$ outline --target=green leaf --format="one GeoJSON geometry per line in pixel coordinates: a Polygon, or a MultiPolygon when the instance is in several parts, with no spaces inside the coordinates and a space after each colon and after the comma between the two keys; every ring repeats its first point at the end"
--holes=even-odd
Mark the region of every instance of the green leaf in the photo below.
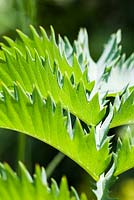
{"type": "Polygon", "coordinates": [[[134,111],[134,90],[130,91],[129,89],[128,91],[126,91],[124,95],[121,97],[121,101],[118,97],[118,96],[116,97],[114,105],[115,107],[114,116],[112,121],[110,127],[111,128],[123,125],[132,124],[134,123],[134,113],[133,115],[134,111]]]}
{"type": "MultiPolygon", "coordinates": [[[[86,68],[83,73],[80,66],[80,65],[78,61],[78,57],[74,52],[71,57],[72,63],[70,66],[69,62],[70,59],[66,58],[69,56],[63,55],[65,54],[60,52],[62,52],[61,48],[57,45],[55,38],[55,34],[53,29],[51,26],[51,34],[49,39],[45,31],[41,26],[40,28],[41,36],[39,36],[39,35],[33,26],[30,26],[30,29],[32,33],[33,38],[30,38],[22,32],[19,30],[17,30],[18,33],[21,39],[14,42],[14,41],[7,37],[4,37],[8,43],[9,45],[10,46],[5,46],[7,45],[1,43],[2,48],[6,50],[5,51],[9,52],[13,55],[15,55],[15,49],[18,49],[26,58],[26,48],[28,48],[33,58],[35,54],[35,49],[36,49],[39,55],[45,59],[49,54],[49,61],[52,68],[54,67],[54,64],[55,62],[58,66],[62,74],[64,74],[65,70],[68,76],[69,78],[73,73],[75,76],[75,80],[78,85],[79,80],[82,79],[86,88],[86,89],[90,89],[89,84],[88,77],[85,78],[86,68]]],[[[65,47],[63,48],[66,48],[66,44],[65,47]]],[[[4,55],[0,56],[3,57],[3,56],[4,55]]]]}
{"type": "MultiPolygon", "coordinates": [[[[67,109],[73,114],[89,125],[95,125],[99,123],[103,118],[105,114],[105,109],[100,105],[99,98],[98,94],[95,94],[89,101],[87,98],[86,89],[84,86],[84,82],[80,78],[78,86],[76,83],[72,84],[68,76],[66,70],[63,77],[57,66],[53,71],[49,62],[49,57],[44,62],[35,50],[35,59],[33,59],[31,55],[27,49],[27,53],[26,60],[20,51],[16,50],[16,58],[5,51],[6,63],[0,63],[0,79],[3,83],[9,87],[13,87],[13,82],[16,81],[20,83],[23,88],[27,91],[31,93],[34,85],[39,89],[44,98],[47,98],[48,94],[50,94],[56,103],[61,102],[62,106],[67,109]],[[94,105],[96,108],[94,111],[94,105]]],[[[92,88],[92,82],[88,87],[92,88]]],[[[75,75],[74,80],[75,82],[75,75]]]]}
{"type": "MultiPolygon", "coordinates": [[[[88,37],[85,29],[81,29],[77,39],[72,46],[66,36],[63,40],[59,35],[59,41],[57,44],[54,31],[52,27],[50,37],[48,37],[44,29],[40,27],[40,36],[31,25],[32,39],[19,30],[17,31],[21,39],[14,41],[5,36],[9,46],[2,44],[2,49],[0,52],[0,127],[13,130],[24,133],[41,140],[54,147],[66,155],[77,163],[84,169],[96,180],[98,180],[95,194],[99,200],[110,200],[108,192],[112,183],[117,175],[134,166],[133,149],[133,137],[127,129],[127,136],[118,141],[117,151],[114,156],[113,166],[108,173],[104,173],[110,166],[111,156],[109,152],[109,143],[110,137],[107,135],[110,128],[134,123],[134,82],[133,78],[134,70],[134,53],[126,61],[124,55],[121,55],[121,51],[120,42],[121,38],[120,31],[112,35],[101,56],[98,62],[94,62],[90,55],[88,44],[88,37]],[[131,162],[126,161],[126,154],[131,162]],[[107,97],[111,100],[109,104],[107,97]],[[72,122],[72,116],[75,121],[72,122]],[[108,105],[106,113],[106,105],[108,105]],[[122,163],[126,163],[125,167],[122,163]]],[[[36,199],[42,195],[47,199],[63,199],[79,200],[80,198],[74,189],[72,189],[73,196],[71,197],[67,188],[67,184],[64,178],[59,189],[54,179],[49,190],[44,172],[42,180],[38,178],[34,181],[22,164],[21,169],[22,176],[20,185],[19,183],[20,179],[13,173],[9,173],[11,178],[8,182],[4,182],[7,187],[10,182],[9,186],[10,196],[6,193],[5,189],[0,187],[4,200],[15,196],[19,200],[18,191],[22,184],[23,199],[34,199],[29,195],[34,193],[36,199]],[[43,194],[40,188],[45,188],[43,194]],[[35,187],[37,190],[35,195],[35,187]]],[[[7,180],[7,173],[3,170],[0,178],[7,180]]],[[[81,195],[81,200],[86,199],[85,195],[81,195]]],[[[40,177],[40,170],[35,174],[40,177]]]]}
{"type": "Polygon", "coordinates": [[[117,150],[114,156],[115,161],[115,165],[116,169],[114,175],[116,176],[134,167],[134,126],[130,127],[128,125],[128,127],[124,129],[121,131],[123,133],[119,136],[122,137],[118,139],[117,148],[117,150]]]}
{"type": "Polygon", "coordinates": [[[41,95],[36,88],[33,91],[32,95],[25,92],[19,85],[15,85],[14,92],[3,86],[3,93],[1,93],[0,104],[0,127],[14,130],[25,133],[41,140],[47,143],[56,148],[65,154],[80,165],[84,169],[95,179],[97,180],[100,174],[105,170],[108,165],[110,161],[109,150],[109,144],[107,136],[103,142],[98,151],[96,145],[95,134],[95,130],[93,127],[88,134],[84,132],[78,119],[77,118],[73,129],[71,125],[69,129],[67,125],[71,123],[69,117],[63,115],[63,112],[60,103],[56,104],[55,105],[49,96],[46,101],[41,95]]]}
{"type": "Polygon", "coordinates": [[[71,193],[68,188],[68,185],[65,177],[62,178],[60,185],[60,187],[58,187],[56,182],[53,180],[50,187],[49,187],[47,182],[44,168],[40,168],[39,166],[36,166],[35,174],[33,179],[25,167],[22,163],[19,163],[19,169],[20,173],[19,177],[7,164],[0,164],[0,200],[6,199],[7,200],[11,200],[15,199],[16,200],[45,200],[43,199],[50,200],[73,200],[71,199],[77,200],[77,196],[79,200],[86,200],[86,197],[79,198],[77,192],[72,194],[71,193]],[[8,191],[7,193],[7,189],[8,187],[8,191]]]}
{"type": "MultiPolygon", "coordinates": [[[[9,45],[1,44],[3,49],[8,52],[15,56],[15,50],[18,49],[25,58],[27,54],[25,49],[28,48],[32,57],[34,58],[35,48],[40,56],[45,59],[49,54],[49,59],[50,65],[53,70],[56,64],[63,75],[66,71],[68,77],[70,78],[73,74],[75,78],[75,83],[78,84],[80,79],[82,80],[85,88],[90,91],[91,87],[90,82],[95,80],[95,86],[93,94],[97,93],[98,91],[102,94],[108,93],[109,96],[114,96],[127,86],[129,83],[129,87],[134,86],[133,75],[134,57],[133,53],[125,62],[125,55],[121,56],[121,48],[120,44],[121,40],[121,32],[119,29],[116,34],[112,34],[108,42],[105,46],[104,50],[100,58],[97,62],[94,62],[90,54],[88,44],[88,37],[87,33],[85,29],[81,29],[79,33],[78,38],[74,43],[73,47],[67,38],[63,39],[59,36],[59,40],[58,45],[55,38],[55,34],[53,29],[51,26],[51,33],[49,38],[44,29],[40,26],[40,36],[32,25],[30,27],[32,34],[32,39],[19,30],[17,31],[22,41],[18,40],[14,41],[7,37],[4,37],[9,45]]],[[[1,51],[0,56],[3,60],[4,58],[3,51],[1,51]]]]}

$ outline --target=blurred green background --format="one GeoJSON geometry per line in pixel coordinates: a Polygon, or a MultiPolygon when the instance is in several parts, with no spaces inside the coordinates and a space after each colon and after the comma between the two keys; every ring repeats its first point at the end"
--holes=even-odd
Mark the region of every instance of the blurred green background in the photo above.
{"type": "MultiPolygon", "coordinates": [[[[123,50],[128,56],[134,51],[134,38],[133,40],[134,32],[134,4],[133,0],[80,0],[0,0],[0,41],[3,41],[2,36],[6,35],[16,39],[16,34],[15,29],[18,28],[24,31],[25,33],[30,34],[29,29],[29,24],[33,24],[37,29],[39,25],[43,26],[49,34],[51,24],[54,28],[57,35],[59,32],[62,36],[66,35],[71,42],[77,38],[78,31],[82,27],[86,27],[89,35],[89,44],[92,57],[97,60],[100,55],[104,45],[108,39],[110,34],[117,31],[120,28],[123,34],[123,38],[122,42],[123,46],[123,50]]],[[[27,136],[24,137],[22,134],[17,134],[14,132],[0,129],[0,161],[7,162],[17,171],[17,164],[18,160],[22,160],[30,171],[33,174],[35,164],[38,163],[48,168],[50,162],[58,152],[51,147],[41,142],[27,136]]],[[[62,175],[66,174],[70,185],[73,185],[77,190],[86,192],[91,199],[95,199],[94,195],[90,191],[90,187],[93,187],[93,182],[89,176],[84,171],[68,158],[64,157],[52,174],[52,175],[58,182],[62,175]]],[[[134,200],[134,170],[131,170],[123,174],[112,189],[112,195],[120,196],[121,200],[134,200]]]]}

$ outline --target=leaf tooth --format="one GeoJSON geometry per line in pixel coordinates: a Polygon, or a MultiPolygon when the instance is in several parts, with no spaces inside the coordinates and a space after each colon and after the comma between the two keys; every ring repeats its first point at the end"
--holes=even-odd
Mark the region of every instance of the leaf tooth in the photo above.
{"type": "Polygon", "coordinates": [[[27,74],[25,70],[21,70],[23,69],[22,64],[22,63],[24,64],[25,63],[26,65],[26,62],[24,58],[18,53],[16,51],[17,57],[17,63],[15,57],[9,53],[5,52],[6,61],[7,65],[6,66],[5,65],[8,75],[11,70],[12,74],[12,80],[10,84],[12,85],[13,80],[14,81],[19,80],[19,81],[24,87],[25,89],[25,83],[26,79],[28,84],[30,81],[27,76],[27,74]],[[14,69],[15,67],[15,71],[14,69]],[[22,71],[22,75],[21,73],[22,71]]]}
{"type": "Polygon", "coordinates": [[[30,25],[30,29],[33,35],[33,37],[38,37],[39,39],[39,35],[33,25],[30,25]]]}
{"type": "Polygon", "coordinates": [[[71,187],[72,192],[75,197],[76,200],[80,200],[80,199],[77,192],[76,191],[74,187],[71,187]]]}
{"type": "Polygon", "coordinates": [[[9,61],[9,55],[11,58],[14,57],[12,53],[5,47],[2,47],[3,53],[4,51],[5,58],[7,63],[9,63],[10,59],[9,61]]]}
{"type": "Polygon", "coordinates": [[[39,105],[43,104],[41,103],[43,99],[43,98],[40,92],[37,88],[38,87],[34,86],[33,89],[32,93],[31,98],[33,104],[38,103],[39,105]]]}
{"type": "Polygon", "coordinates": [[[17,82],[15,83],[14,84],[14,94],[17,101],[19,102],[23,101],[21,102],[27,102],[31,103],[30,100],[30,98],[28,98],[28,95],[20,84],[21,83],[17,82]]]}
{"type": "Polygon", "coordinates": [[[21,180],[27,183],[33,183],[33,180],[30,174],[22,162],[19,161],[19,167],[21,176],[21,180]]]}
{"type": "Polygon", "coordinates": [[[50,39],[54,44],[57,48],[57,46],[55,36],[55,32],[52,26],[50,26],[51,34],[51,38],[50,39]]]}
{"type": "Polygon", "coordinates": [[[14,46],[15,53],[15,57],[17,61],[18,61],[20,57],[23,57],[24,59],[24,56],[20,50],[19,48],[15,47],[14,46]]]}
{"type": "MultiPolygon", "coordinates": [[[[38,183],[39,184],[40,184],[44,186],[48,186],[46,172],[44,168],[44,167],[39,168],[41,167],[37,164],[35,167],[35,170],[34,179],[36,183],[36,187],[38,183]]],[[[40,188],[40,185],[39,186],[40,188]]],[[[44,188],[45,190],[45,187],[44,188]]]]}
{"type": "Polygon", "coordinates": [[[75,53],[74,52],[73,59],[73,65],[72,65],[74,73],[76,70],[77,72],[77,79],[78,77],[77,81],[79,81],[79,79],[82,75],[82,73],[79,62],[78,63],[78,59],[75,53]]]}
{"type": "Polygon", "coordinates": [[[51,189],[52,195],[53,197],[57,197],[59,194],[59,189],[57,184],[55,180],[52,178],[51,181],[51,189]]]}
{"type": "Polygon", "coordinates": [[[43,68],[43,65],[41,57],[38,52],[37,49],[34,49],[35,53],[35,58],[36,66],[42,66],[43,68]]]}
{"type": "Polygon", "coordinates": [[[87,102],[87,100],[85,88],[82,80],[81,79],[77,87],[77,92],[79,100],[82,104],[86,104],[87,102]]]}
{"type": "Polygon", "coordinates": [[[41,34],[44,40],[49,41],[49,39],[45,30],[41,25],[40,28],[41,34]]]}
{"type": "Polygon", "coordinates": [[[32,45],[33,42],[32,41],[28,36],[18,29],[16,29],[17,32],[19,36],[24,43],[25,45],[30,44],[32,45]]]}
{"type": "MultiPolygon", "coordinates": [[[[25,45],[26,57],[26,62],[30,64],[33,62],[34,62],[35,59],[32,57],[32,53],[27,45],[26,47],[25,45]]],[[[35,49],[34,50],[35,52],[35,49]]]]}
{"type": "Polygon", "coordinates": [[[60,200],[64,199],[69,200],[70,199],[70,195],[68,186],[67,181],[65,176],[63,177],[62,177],[60,185],[60,190],[58,198],[60,200]]]}
{"type": "Polygon", "coordinates": [[[24,130],[21,132],[27,132],[27,128],[29,131],[31,128],[31,131],[35,137],[37,131],[37,127],[34,121],[35,119],[35,113],[34,113],[31,112],[32,108],[33,108],[30,94],[26,93],[19,83],[18,82],[16,86],[15,84],[15,88],[18,100],[18,103],[16,103],[16,107],[13,109],[18,113],[18,118],[24,130]],[[23,111],[20,115],[19,111],[19,109],[20,107],[23,111]],[[25,127],[24,125],[25,123],[25,127]],[[33,117],[32,115],[33,114],[33,117]],[[25,117],[26,116],[28,117],[25,117]]]}
{"type": "Polygon", "coordinates": [[[83,200],[88,200],[85,194],[86,193],[82,193],[80,199],[83,200]]]}
{"type": "Polygon", "coordinates": [[[13,41],[10,37],[6,36],[3,36],[3,37],[8,43],[12,48],[15,44],[14,39],[13,41]]]}
{"type": "MultiPolygon", "coordinates": [[[[82,127],[78,118],[76,118],[76,119],[73,130],[73,137],[74,135],[73,139],[78,141],[79,143],[84,136],[82,127]]],[[[79,145],[80,144],[76,145],[79,146],[79,145]]]]}
{"type": "Polygon", "coordinates": [[[3,82],[2,84],[2,91],[4,99],[5,103],[6,102],[10,101],[10,99],[15,101],[16,100],[14,96],[12,91],[8,89],[8,88],[3,82]]]}

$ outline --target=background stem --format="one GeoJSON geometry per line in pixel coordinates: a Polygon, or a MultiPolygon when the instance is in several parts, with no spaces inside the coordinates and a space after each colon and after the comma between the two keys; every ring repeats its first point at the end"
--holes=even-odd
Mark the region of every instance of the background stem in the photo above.
{"type": "Polygon", "coordinates": [[[63,159],[65,156],[65,155],[60,152],[52,159],[52,160],[48,165],[46,169],[47,178],[49,179],[52,174],[53,173],[55,169],[63,159]]]}

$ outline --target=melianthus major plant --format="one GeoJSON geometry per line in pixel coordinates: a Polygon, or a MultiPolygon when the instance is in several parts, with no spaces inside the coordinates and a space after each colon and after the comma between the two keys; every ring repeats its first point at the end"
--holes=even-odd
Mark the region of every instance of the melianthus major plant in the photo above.
{"type": "MultiPolygon", "coordinates": [[[[9,45],[1,44],[0,59],[0,127],[18,131],[36,138],[54,147],[66,155],[82,167],[96,182],[96,188],[94,190],[97,200],[107,200],[112,199],[109,195],[109,191],[111,186],[115,181],[118,175],[131,168],[134,167],[134,130],[131,125],[134,121],[134,54],[127,59],[122,55],[120,43],[121,39],[121,35],[120,31],[112,35],[105,47],[100,59],[95,63],[91,57],[88,46],[88,37],[85,29],[81,29],[77,39],[72,46],[66,36],[63,40],[60,35],[56,43],[54,30],[51,27],[51,34],[49,39],[44,29],[40,26],[40,35],[36,32],[35,28],[31,25],[32,38],[29,37],[19,30],[16,30],[21,38],[14,41],[6,36],[5,38],[9,45]],[[118,137],[116,151],[113,151],[113,147],[112,138],[109,134],[110,129],[126,125],[123,137],[118,137]]],[[[33,179],[21,162],[20,164],[20,177],[6,164],[0,164],[0,199],[4,199],[8,200],[31,199],[79,200],[87,200],[86,196],[83,193],[79,198],[77,192],[72,188],[72,193],[68,189],[66,178],[62,179],[60,187],[58,187],[54,179],[49,187],[46,180],[45,170],[38,167],[37,168],[33,179]]]]}

